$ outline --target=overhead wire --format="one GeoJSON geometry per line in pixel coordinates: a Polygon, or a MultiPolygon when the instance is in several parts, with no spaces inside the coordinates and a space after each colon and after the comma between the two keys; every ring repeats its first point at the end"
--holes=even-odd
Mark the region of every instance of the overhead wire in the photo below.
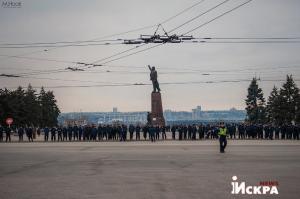
{"type": "MultiPolygon", "coordinates": [[[[109,38],[115,36],[123,35],[126,34],[143,30],[152,28],[156,26],[157,25],[147,25],[149,26],[144,26],[140,28],[133,29],[128,31],[117,33],[104,36],[99,37],[89,40],[74,42],[79,44],[85,42],[89,41],[89,42],[101,39],[109,38]]],[[[27,53],[25,53],[17,55],[7,55],[4,57],[9,58],[16,58],[18,56],[22,56],[32,54],[34,54],[47,51],[54,50],[63,47],[53,47],[53,48],[45,50],[40,50],[27,53]]]]}
{"type": "MultiPolygon", "coordinates": [[[[152,24],[154,25],[149,25],[127,31],[113,34],[108,35],[95,38],[90,40],[78,41],[73,41],[73,43],[77,43],[90,42],[101,39],[109,38],[126,34],[143,30],[152,28],[157,26],[157,24],[152,24]]],[[[167,23],[169,21],[177,17],[187,11],[200,4],[206,0],[202,0],[197,2],[191,6],[187,8],[175,15],[168,18],[160,23],[161,24],[167,23]]],[[[27,53],[23,54],[15,55],[7,55],[4,57],[9,58],[17,58],[18,56],[22,56],[30,54],[33,54],[46,51],[53,50],[59,48],[63,48],[61,47],[53,47],[55,48],[45,50],[41,50],[27,53]]],[[[43,42],[40,42],[40,43],[44,43],[43,42]]],[[[48,42],[44,42],[45,43],[47,43],[48,42]]]]}
{"type": "Polygon", "coordinates": [[[300,39],[300,37],[193,37],[194,39],[209,40],[295,40],[300,39]]]}
{"type": "MultiPolygon", "coordinates": [[[[237,71],[233,70],[219,70],[209,71],[212,72],[222,72],[220,73],[205,73],[202,71],[178,72],[179,71],[163,72],[159,73],[162,75],[179,74],[184,74],[182,73],[189,74],[195,74],[195,75],[200,73],[200,75],[211,75],[215,76],[216,75],[220,75],[224,76],[225,74],[228,75],[234,75],[238,74],[242,71],[251,71],[253,68],[249,69],[246,69],[237,71]],[[227,72],[235,72],[234,74],[227,72]]],[[[37,77],[28,77],[28,75],[24,74],[18,74],[20,75],[12,74],[6,74],[8,75],[3,74],[5,75],[0,75],[1,78],[6,77],[23,78],[38,79],[42,79],[56,81],[76,82],[80,82],[99,83],[106,83],[108,82],[103,82],[86,80],[68,79],[51,78],[37,77]]],[[[99,71],[98,73],[111,73],[130,74],[147,74],[147,72],[141,71],[99,71]]],[[[274,69],[287,68],[291,68],[286,66],[287,67],[275,67],[263,68],[263,70],[269,69],[275,72],[274,69]]],[[[92,71],[84,71],[87,72],[96,73],[98,72],[92,71]]],[[[118,82],[117,82],[113,84],[123,84],[118,82]]],[[[299,66],[291,66],[294,67],[298,67],[300,70],[299,66]]],[[[255,72],[260,72],[256,70],[255,70],[255,72]]],[[[266,74],[270,74],[269,72],[266,74]]],[[[260,75],[263,73],[259,73],[260,75]]]]}
{"type": "MultiPolygon", "coordinates": [[[[130,56],[136,54],[140,52],[142,52],[155,47],[162,45],[163,44],[158,44],[158,45],[150,47],[146,49],[141,50],[130,54],[128,55],[123,56],[112,60],[106,61],[108,62],[102,63],[104,64],[117,60],[130,56]]],[[[220,18],[220,16],[223,16],[228,13],[240,7],[245,4],[250,2],[251,1],[253,1],[251,0],[250,1],[248,1],[238,6],[231,10],[226,12],[221,15],[220,15],[216,18],[220,18]]],[[[111,56],[105,59],[104,60],[111,58],[113,57],[111,56]]],[[[59,70],[55,72],[60,72],[59,70]]],[[[103,59],[99,60],[102,61],[103,61],[103,59]]],[[[137,49],[135,48],[137,47],[133,48],[133,49],[137,49]]],[[[127,49],[126,52],[128,52],[127,49]]],[[[120,55],[120,53],[117,54],[120,55]]],[[[47,72],[49,72],[48,70],[47,72]]]]}
{"type": "MultiPolygon", "coordinates": [[[[128,31],[120,33],[114,34],[98,38],[92,40],[82,41],[78,41],[78,42],[79,43],[88,42],[90,42],[94,40],[102,39],[114,36],[116,36],[133,32],[139,31],[144,29],[148,29],[156,26],[157,25],[152,25],[150,26],[146,26],[141,28],[135,29],[128,31]]],[[[166,23],[177,17],[185,12],[202,3],[205,0],[201,0],[203,1],[200,1],[187,8],[175,15],[170,17],[167,19],[159,23],[162,24],[166,23]]],[[[39,58],[24,57],[16,55],[17,56],[9,56],[9,54],[8,57],[13,58],[11,57],[17,58],[28,59],[42,61],[52,61],[56,62],[73,63],[79,63],[77,62],[72,62],[60,60],[45,59],[39,58]]],[[[141,45],[136,47],[120,52],[115,54],[108,57],[103,58],[92,63],[94,64],[98,62],[103,61],[108,59],[122,54],[133,50],[142,46],[144,45],[141,45]]],[[[38,43],[38,42],[36,44],[45,44],[48,42],[42,42],[38,43]]],[[[145,51],[144,50],[134,53],[132,53],[132,55],[141,52],[145,51]]],[[[58,70],[55,71],[55,73],[59,72],[63,72],[64,71],[58,70]]],[[[49,74],[48,70],[47,72],[42,72],[42,74],[49,74]]],[[[1,56],[7,56],[7,55],[0,55],[1,56]]],[[[55,42],[58,43],[63,43],[61,42],[55,42]]],[[[57,48],[61,47],[62,46],[58,46],[57,48]]],[[[73,42],[73,43],[77,43],[77,42],[73,42]]],[[[41,51],[37,51],[35,52],[39,52],[41,51]]],[[[67,46],[72,46],[70,45],[69,45],[67,46]]],[[[151,47],[149,48],[154,48],[152,47],[151,47]]],[[[125,56],[124,56],[122,57],[127,57],[125,56]]],[[[117,59],[122,59],[120,58],[119,58],[117,59]]],[[[39,74],[37,73],[36,73],[34,74],[39,74]]]]}
{"type": "Polygon", "coordinates": [[[11,55],[6,55],[0,54],[0,57],[4,57],[8,56],[20,59],[36,60],[41,61],[57,62],[60,63],[78,63],[74,61],[61,60],[55,59],[42,58],[32,57],[28,57],[13,55],[9,56],[11,55]]]}
{"type": "Polygon", "coordinates": [[[200,1],[199,1],[189,7],[185,8],[184,10],[173,16],[172,16],[161,22],[160,23],[160,24],[164,24],[168,22],[181,15],[187,11],[197,6],[205,1],[206,0],[202,0],[200,1]]]}
{"type": "MultiPolygon", "coordinates": [[[[200,1],[199,1],[187,8],[177,14],[174,15],[159,23],[158,22],[157,28],[163,24],[164,24],[174,19],[184,13],[196,6],[204,2],[206,0],[202,0],[200,1]]],[[[147,44],[146,42],[145,44],[138,46],[134,48],[131,48],[127,50],[123,51],[120,52],[107,57],[105,57],[99,60],[97,60],[91,63],[93,64],[98,63],[102,61],[106,60],[110,58],[112,58],[125,53],[136,49],[136,48],[141,47],[147,44]]],[[[130,55],[136,54],[138,53],[133,53],[130,55]]],[[[149,49],[153,48],[154,47],[150,47],[149,49]]],[[[139,51],[142,52],[146,50],[141,50],[143,51],[139,51]]],[[[123,56],[124,58],[128,56],[123,56]]],[[[118,60],[119,58],[118,59],[114,59],[114,60],[118,60]]],[[[156,29],[155,33],[157,31],[156,29]]],[[[161,45],[156,45],[159,46],[161,45]]]]}
{"type": "MultiPolygon", "coordinates": [[[[87,88],[106,87],[117,87],[136,86],[149,86],[153,84],[147,83],[124,83],[122,84],[107,84],[87,85],[68,85],[48,86],[43,86],[44,88],[51,89],[70,88],[87,88]]],[[[200,84],[211,84],[226,83],[230,83],[249,82],[253,80],[251,79],[238,79],[234,80],[229,80],[209,81],[198,81],[178,82],[165,82],[159,83],[162,85],[181,85],[200,84]]],[[[258,79],[258,81],[263,82],[278,82],[287,81],[284,79],[258,79]]],[[[300,79],[294,79],[294,81],[299,82],[300,80],[300,79]]],[[[34,88],[39,88],[42,86],[34,86],[34,88]]]]}
{"type": "MultiPolygon", "coordinates": [[[[223,13],[205,23],[200,25],[184,34],[182,35],[185,35],[189,33],[206,25],[229,13],[235,10],[252,1],[253,0],[249,0],[245,2],[241,4],[240,4],[232,9],[230,9],[230,10],[223,13]]],[[[155,47],[161,46],[161,45],[165,43],[161,43],[157,45],[156,46],[147,48],[148,49],[141,50],[136,53],[132,53],[128,55],[123,56],[119,58],[114,59],[107,62],[103,62],[105,63],[108,63],[121,59],[125,58],[132,55],[136,54],[140,52],[143,52],[149,49],[151,49],[155,47]]],[[[229,1],[230,0],[226,0],[222,2],[221,5],[225,3],[229,1]]]]}
{"type": "Polygon", "coordinates": [[[234,11],[247,4],[251,2],[252,1],[254,0],[249,0],[245,2],[241,4],[240,4],[229,10],[206,22],[188,31],[181,35],[186,35],[200,28],[201,28],[206,25],[226,15],[234,11]]]}
{"type": "MultiPolygon", "coordinates": [[[[271,38],[273,37],[265,38],[250,38],[244,37],[246,38],[193,38],[193,40],[191,41],[185,41],[181,43],[187,43],[198,42],[198,41],[194,39],[199,39],[204,40],[200,42],[203,42],[212,43],[211,40],[275,40],[271,42],[286,43],[293,43],[293,40],[300,39],[300,37],[290,38],[271,38]],[[275,41],[278,40],[280,41],[275,41]]],[[[43,45],[45,46],[39,45],[34,45],[16,46],[12,45],[6,46],[1,46],[0,44],[0,49],[3,48],[10,48],[14,49],[23,48],[40,48],[59,47],[65,47],[69,46],[78,47],[95,46],[114,45],[120,45],[125,43],[123,42],[119,43],[94,43],[88,44],[90,43],[84,44],[76,44],[68,45],[70,44],[64,45],[57,45],[59,46],[53,45],[43,45]]],[[[263,42],[256,42],[259,43],[263,43],[263,42]]],[[[229,41],[227,41],[226,42],[222,42],[225,43],[229,41]]],[[[264,43],[268,43],[269,42],[265,42],[264,43]]],[[[248,43],[250,42],[245,42],[248,43]]]]}
{"type": "MultiPolygon", "coordinates": [[[[102,58],[98,60],[91,62],[91,64],[95,64],[100,62],[114,57],[120,55],[131,51],[144,46],[147,44],[145,43],[146,44],[141,44],[143,45],[136,46],[132,48],[119,52],[110,56],[102,58]]],[[[103,63],[101,64],[106,64],[104,63],[103,63]]]]}
{"type": "Polygon", "coordinates": [[[300,43],[300,39],[299,41],[273,41],[267,40],[269,41],[197,41],[187,42],[183,42],[181,43],[192,44],[207,44],[211,43],[220,44],[249,44],[253,43],[258,44],[284,44],[288,43],[289,44],[293,44],[293,43],[295,44],[300,43]]]}
{"type": "Polygon", "coordinates": [[[161,43],[153,46],[148,47],[148,48],[137,51],[124,56],[119,57],[105,62],[100,64],[105,64],[118,60],[134,55],[148,50],[158,47],[165,44],[166,43],[161,43]]]}
{"type": "Polygon", "coordinates": [[[113,40],[91,40],[75,41],[63,41],[47,42],[36,42],[20,43],[0,43],[0,46],[19,46],[36,45],[50,45],[63,44],[86,43],[103,42],[108,42],[119,41],[123,39],[115,39],[113,40]]]}
{"type": "Polygon", "coordinates": [[[231,0],[226,0],[222,2],[211,8],[200,14],[195,17],[194,17],[191,19],[178,26],[177,26],[169,31],[167,32],[170,33],[178,29],[187,24],[188,24],[193,21],[206,14],[215,9],[228,2],[229,1],[231,0]]]}
{"type": "Polygon", "coordinates": [[[27,48],[47,48],[51,47],[50,48],[54,47],[58,48],[65,47],[70,47],[70,46],[74,47],[78,47],[95,46],[100,46],[115,45],[119,45],[123,44],[123,42],[121,43],[99,43],[83,44],[74,44],[58,45],[43,45],[45,46],[37,45],[33,45],[17,46],[0,46],[0,49],[10,49],[27,48]]]}

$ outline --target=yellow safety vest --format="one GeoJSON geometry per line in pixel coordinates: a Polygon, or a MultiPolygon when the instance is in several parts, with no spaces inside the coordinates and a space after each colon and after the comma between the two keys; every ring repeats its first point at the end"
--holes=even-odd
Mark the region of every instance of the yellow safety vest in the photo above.
{"type": "Polygon", "coordinates": [[[219,131],[218,135],[221,135],[226,136],[227,130],[227,128],[223,127],[225,128],[220,128],[219,131]]]}

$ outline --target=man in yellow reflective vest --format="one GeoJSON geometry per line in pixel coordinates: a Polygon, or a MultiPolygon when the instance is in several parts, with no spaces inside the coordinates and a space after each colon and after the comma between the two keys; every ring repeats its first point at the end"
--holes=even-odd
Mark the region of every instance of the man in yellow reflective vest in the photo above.
{"type": "Polygon", "coordinates": [[[220,153],[224,153],[225,151],[225,150],[227,143],[227,128],[225,126],[224,122],[221,122],[220,125],[219,131],[218,136],[219,134],[220,149],[220,153]]]}

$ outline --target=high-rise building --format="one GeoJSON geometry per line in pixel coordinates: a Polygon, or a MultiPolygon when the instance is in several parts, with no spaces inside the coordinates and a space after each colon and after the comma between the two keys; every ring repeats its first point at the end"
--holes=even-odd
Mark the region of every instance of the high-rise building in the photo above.
{"type": "Polygon", "coordinates": [[[198,106],[194,109],[192,109],[192,118],[193,120],[197,120],[201,119],[201,115],[202,111],[201,110],[201,106],[198,106]]]}

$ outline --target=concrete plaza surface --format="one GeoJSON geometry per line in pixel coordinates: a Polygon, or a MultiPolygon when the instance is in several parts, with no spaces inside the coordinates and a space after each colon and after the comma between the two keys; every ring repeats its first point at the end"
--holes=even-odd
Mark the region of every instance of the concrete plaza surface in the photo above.
{"type": "Polygon", "coordinates": [[[193,198],[300,198],[300,142],[287,140],[230,140],[225,154],[219,154],[218,149],[218,142],[214,140],[206,140],[204,141],[163,141],[154,143],[146,142],[85,142],[45,143],[41,142],[31,143],[0,143],[0,199],[37,199],[50,198],[61,199],[74,198],[78,199],[85,198],[129,198],[178,198],[182,199],[193,198]],[[247,185],[258,185],[260,181],[275,181],[279,183],[278,190],[280,195],[231,195],[231,182],[234,175],[238,177],[238,182],[245,181],[247,185]]]}

